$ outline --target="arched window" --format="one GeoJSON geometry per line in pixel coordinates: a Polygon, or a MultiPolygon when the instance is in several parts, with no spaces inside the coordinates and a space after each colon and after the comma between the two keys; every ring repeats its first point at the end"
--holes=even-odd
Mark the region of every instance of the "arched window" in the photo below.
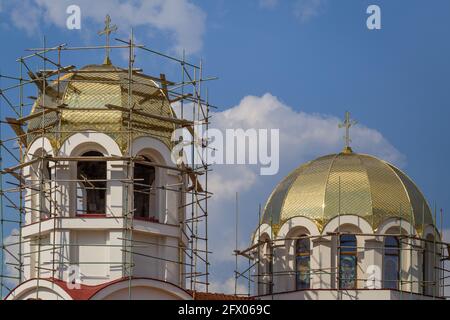
{"type": "Polygon", "coordinates": [[[51,181],[51,172],[49,160],[45,160],[40,168],[42,167],[41,171],[42,173],[42,181],[40,181],[42,190],[41,191],[41,197],[40,204],[42,201],[42,207],[40,208],[41,212],[41,219],[50,218],[52,207],[51,196],[52,198],[51,181]]]}
{"type": "Polygon", "coordinates": [[[340,235],[339,259],[339,289],[356,289],[357,285],[357,240],[355,235],[340,235]]]}
{"type": "MultiPolygon", "coordinates": [[[[156,220],[158,214],[155,210],[155,192],[156,192],[154,184],[155,180],[155,167],[148,165],[144,163],[136,163],[134,167],[134,216],[138,218],[151,219],[156,220]]],[[[146,161],[151,162],[151,159],[145,158],[146,161]]]]}
{"type": "MultiPolygon", "coordinates": [[[[309,238],[305,238],[301,239],[297,239],[295,248],[296,258],[296,286],[297,290],[310,289],[310,254],[311,256],[310,247],[310,242],[309,238]]],[[[306,235],[302,235],[301,237],[306,237],[306,235]]]]}
{"type": "MultiPolygon", "coordinates": [[[[77,214],[106,214],[106,182],[107,176],[106,161],[94,161],[89,160],[85,161],[84,160],[77,163],[77,208],[77,214]]],[[[103,157],[102,153],[94,151],[83,153],[82,157],[103,157]]]]}
{"type": "Polygon", "coordinates": [[[400,243],[397,237],[389,236],[385,237],[384,246],[383,269],[383,287],[386,289],[399,289],[400,273],[400,243]]]}

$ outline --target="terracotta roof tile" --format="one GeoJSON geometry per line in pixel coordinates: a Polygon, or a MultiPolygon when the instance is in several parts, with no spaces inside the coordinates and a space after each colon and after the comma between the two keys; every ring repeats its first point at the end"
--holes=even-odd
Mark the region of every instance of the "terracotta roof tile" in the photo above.
{"type": "Polygon", "coordinates": [[[195,292],[190,291],[189,292],[194,298],[194,300],[202,300],[200,301],[210,300],[254,300],[254,298],[250,297],[237,296],[233,295],[218,293],[195,292]]]}

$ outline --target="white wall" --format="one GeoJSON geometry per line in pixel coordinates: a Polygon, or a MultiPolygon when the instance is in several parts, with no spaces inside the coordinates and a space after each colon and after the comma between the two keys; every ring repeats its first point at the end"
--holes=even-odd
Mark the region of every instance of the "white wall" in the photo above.
{"type": "MultiPolygon", "coordinates": [[[[315,223],[306,218],[296,217],[286,222],[281,227],[276,236],[269,232],[271,227],[263,225],[255,233],[254,244],[258,242],[258,237],[263,241],[273,236],[275,241],[274,260],[274,274],[273,278],[274,286],[274,293],[282,294],[296,291],[295,261],[295,238],[304,235],[310,236],[311,242],[311,249],[310,264],[312,272],[311,281],[311,289],[331,290],[338,289],[338,237],[335,232],[357,234],[357,257],[358,263],[357,267],[358,289],[381,289],[383,284],[383,250],[385,237],[379,235],[393,234],[398,235],[402,229],[402,234],[409,235],[411,230],[416,230],[408,222],[397,219],[388,219],[382,223],[375,233],[369,223],[360,217],[348,215],[333,219],[325,226],[323,231],[319,232],[315,223]],[[372,271],[378,268],[379,272],[376,276],[378,281],[367,281],[374,278],[372,271]]],[[[421,286],[423,267],[421,253],[424,243],[420,241],[402,237],[402,248],[400,260],[401,268],[401,276],[402,284],[398,287],[407,293],[412,292],[416,294],[422,294],[421,286]]],[[[264,295],[268,293],[265,286],[259,285],[259,295],[264,295]]],[[[315,293],[309,291],[307,299],[315,297],[315,293]]],[[[372,293],[364,293],[364,297],[370,297],[372,293]]],[[[433,288],[431,287],[429,294],[433,295],[433,288]]],[[[266,247],[261,244],[261,251],[266,247]]],[[[429,258],[430,262],[433,265],[433,259],[429,258]]],[[[256,257],[257,251],[252,252],[256,257]]],[[[261,261],[261,265],[268,262],[261,261]]],[[[413,236],[419,237],[414,232],[413,236]]]]}
{"type": "MultiPolygon", "coordinates": [[[[130,260],[125,251],[130,249],[125,240],[129,233],[125,230],[128,220],[124,218],[128,210],[125,206],[126,166],[126,161],[108,161],[107,166],[107,192],[105,217],[80,217],[76,215],[76,184],[73,180],[77,179],[76,162],[68,161],[51,165],[52,174],[55,190],[52,195],[52,201],[56,204],[51,221],[43,221],[33,217],[31,208],[26,211],[26,225],[23,229],[24,252],[29,252],[23,256],[24,265],[24,281],[38,276],[47,277],[53,276],[51,270],[44,270],[55,263],[55,276],[65,280],[69,266],[80,264],[81,284],[94,285],[121,278],[129,274],[125,266],[130,260]],[[33,241],[40,234],[46,234],[46,238],[41,240],[41,248],[52,249],[41,252],[40,261],[33,251],[37,251],[33,241]],[[35,270],[39,260],[41,263],[39,275],[35,270]]],[[[179,223],[184,219],[183,198],[178,189],[185,190],[184,184],[178,171],[156,167],[157,181],[158,186],[166,186],[177,191],[156,189],[156,211],[160,224],[147,221],[134,221],[133,239],[145,242],[160,244],[155,246],[137,243],[131,250],[135,252],[133,256],[134,270],[133,276],[145,277],[159,279],[179,285],[184,285],[183,264],[174,263],[182,260],[182,253],[177,247],[183,241],[179,223]],[[138,253],[153,257],[145,257],[138,253]]],[[[106,134],[95,132],[76,133],[67,139],[58,151],[53,150],[47,138],[36,140],[29,148],[27,155],[29,161],[43,152],[50,155],[65,156],[79,156],[88,151],[98,151],[107,156],[122,156],[122,152],[116,142],[106,134]]],[[[131,148],[133,155],[147,155],[155,162],[164,165],[171,165],[170,150],[158,140],[151,137],[140,137],[135,140],[131,148]]],[[[38,205],[33,199],[28,189],[25,206],[29,208],[38,205]]],[[[32,168],[28,167],[24,171],[25,178],[29,181],[36,178],[32,168]]],[[[127,227],[131,227],[129,218],[127,227]]]]}

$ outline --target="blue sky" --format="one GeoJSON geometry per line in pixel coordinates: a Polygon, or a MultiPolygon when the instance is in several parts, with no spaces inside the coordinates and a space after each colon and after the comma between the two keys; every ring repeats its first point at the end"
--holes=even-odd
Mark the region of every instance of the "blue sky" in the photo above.
{"type": "MultiPolygon", "coordinates": [[[[449,133],[450,103],[450,2],[446,0],[405,0],[401,1],[377,0],[293,0],[199,1],[191,0],[169,1],[164,6],[160,0],[148,1],[145,7],[141,1],[108,1],[68,1],[30,0],[13,2],[0,0],[0,71],[10,74],[18,70],[12,62],[27,48],[41,46],[44,34],[49,45],[68,43],[72,45],[99,44],[104,40],[97,38],[96,31],[101,29],[103,17],[109,12],[120,29],[119,36],[126,38],[129,27],[134,26],[138,41],[156,49],[178,55],[183,47],[187,49],[189,59],[196,61],[203,57],[207,74],[217,76],[221,79],[208,85],[212,103],[221,107],[217,115],[218,127],[228,127],[227,119],[232,119],[234,125],[250,126],[249,120],[242,117],[242,113],[258,118],[257,105],[267,106],[270,117],[258,120],[259,126],[276,127],[288,123],[286,131],[294,142],[281,143],[281,171],[276,177],[257,177],[250,168],[218,168],[217,182],[239,189],[242,212],[240,237],[244,246],[256,224],[258,203],[264,203],[272,188],[291,170],[303,162],[326,153],[339,151],[343,143],[340,137],[327,136],[327,127],[336,125],[337,117],[342,118],[347,109],[362,126],[355,131],[354,144],[361,148],[354,151],[373,153],[397,164],[415,180],[431,203],[437,202],[439,208],[450,211],[448,159],[450,155],[449,133]],[[68,4],[80,4],[82,11],[82,30],[69,32],[64,26],[66,17],[65,10],[68,4]],[[379,5],[382,13],[382,30],[369,31],[366,26],[366,9],[371,4],[379,5]],[[318,128],[326,133],[310,139],[308,133],[318,128]],[[283,116],[298,120],[298,129],[295,123],[283,120],[283,116]],[[228,175],[242,180],[220,181],[228,175]],[[127,9],[140,7],[139,14],[127,9]]],[[[219,199],[212,203],[212,229],[228,220],[223,236],[234,242],[233,216],[226,210],[233,207],[233,197],[218,195],[219,199]]],[[[223,253],[217,242],[211,241],[218,249],[213,264],[216,287],[228,289],[233,267],[231,253],[223,253]]],[[[148,73],[174,75],[178,70],[173,66],[138,57],[137,63],[148,73]]],[[[103,55],[98,52],[80,56],[70,55],[66,63],[79,65],[102,62],[103,55]]],[[[126,65],[122,54],[113,54],[113,63],[126,65]]],[[[450,228],[450,217],[444,223],[446,228],[450,228]]]]}

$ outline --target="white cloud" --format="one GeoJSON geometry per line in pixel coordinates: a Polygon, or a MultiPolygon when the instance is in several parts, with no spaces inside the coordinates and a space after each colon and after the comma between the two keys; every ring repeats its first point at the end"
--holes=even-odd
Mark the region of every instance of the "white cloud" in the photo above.
{"type": "Polygon", "coordinates": [[[278,4],[278,0],[259,0],[259,3],[260,7],[265,8],[273,8],[277,6],[278,4]]]}
{"type": "MultiPolygon", "coordinates": [[[[29,35],[31,35],[38,30],[39,23],[40,17],[40,12],[39,8],[34,5],[30,0],[23,0],[25,1],[14,2],[13,8],[3,8],[5,9],[9,9],[10,18],[16,27],[25,31],[29,35]]],[[[7,4],[10,5],[10,3],[7,4]]]]}
{"type": "Polygon", "coordinates": [[[444,229],[441,236],[442,236],[442,240],[445,242],[450,243],[450,229],[444,229]]]}
{"type": "MultiPolygon", "coordinates": [[[[19,252],[19,243],[18,245],[19,237],[17,236],[20,232],[16,229],[12,229],[10,236],[5,237],[3,242],[5,247],[4,252],[3,250],[5,267],[4,273],[8,276],[13,277],[19,277],[19,272],[16,266],[18,264],[19,252]]],[[[7,278],[5,282],[11,288],[15,287],[19,281],[12,279],[7,278]]]]}
{"type": "MultiPolygon", "coordinates": [[[[235,245],[235,192],[239,192],[239,249],[245,248],[250,242],[251,233],[255,230],[257,224],[259,202],[263,205],[270,193],[280,180],[292,170],[305,162],[320,156],[341,151],[343,147],[343,130],[337,127],[342,120],[335,116],[307,113],[295,110],[269,93],[262,96],[248,96],[242,99],[239,104],[222,112],[214,113],[211,127],[223,130],[230,128],[280,129],[280,173],[275,176],[259,176],[259,168],[255,166],[233,165],[215,165],[209,176],[209,191],[215,193],[209,203],[210,221],[209,228],[214,237],[210,237],[210,247],[213,251],[211,257],[213,278],[217,281],[214,285],[218,287],[220,292],[220,286],[230,289],[229,277],[235,268],[233,252],[235,245]]],[[[372,154],[402,167],[405,163],[405,157],[383,137],[380,132],[362,125],[356,125],[351,131],[353,141],[352,146],[355,152],[372,154]]],[[[232,287],[234,292],[234,277],[232,287]]]]}
{"type": "MultiPolygon", "coordinates": [[[[223,281],[212,281],[210,284],[209,291],[215,293],[234,294],[235,292],[235,277],[231,277],[223,281]]],[[[248,294],[248,287],[244,285],[238,281],[237,288],[237,294],[240,295],[244,295],[248,294]]]]}
{"type": "MultiPolygon", "coordinates": [[[[171,36],[174,43],[173,50],[179,53],[184,49],[189,53],[196,53],[202,49],[205,29],[206,14],[197,6],[189,0],[137,0],[133,1],[111,0],[78,0],[76,4],[80,6],[82,18],[82,28],[86,27],[86,21],[93,22],[97,25],[102,24],[107,13],[111,15],[113,22],[119,26],[121,30],[128,32],[131,27],[146,27],[151,32],[166,32],[171,36]]],[[[67,16],[66,11],[68,6],[73,4],[73,0],[25,0],[21,1],[8,3],[11,20],[15,26],[31,34],[43,24],[52,24],[65,29],[67,16]]]]}
{"type": "MultiPolygon", "coordinates": [[[[316,17],[322,13],[324,5],[327,0],[296,0],[291,3],[292,7],[292,12],[296,18],[297,18],[303,23],[309,22],[312,18],[316,17]]],[[[281,2],[278,0],[259,0],[259,6],[264,9],[272,9],[278,6],[281,2]]]]}
{"type": "Polygon", "coordinates": [[[297,0],[294,5],[294,15],[302,22],[306,22],[320,14],[324,1],[325,0],[297,0]]]}
{"type": "Polygon", "coordinates": [[[220,199],[227,200],[231,200],[235,197],[236,191],[243,192],[247,191],[256,182],[258,177],[256,172],[249,170],[244,164],[239,166],[235,166],[233,170],[227,171],[223,171],[224,175],[220,174],[211,174],[208,187],[211,192],[216,192],[220,199]]]}
{"type": "MultiPolygon", "coordinates": [[[[303,162],[318,156],[340,151],[343,146],[343,131],[337,127],[341,120],[336,117],[317,114],[310,114],[296,111],[282,102],[276,97],[268,93],[260,97],[254,96],[248,96],[242,99],[239,105],[213,115],[213,127],[223,130],[230,128],[241,128],[245,130],[250,128],[263,129],[280,129],[280,158],[284,168],[294,169],[303,162]]],[[[236,191],[245,192],[258,182],[257,169],[251,166],[223,165],[215,166],[211,178],[211,189],[215,194],[215,201],[222,200],[229,200],[236,191]]],[[[352,130],[353,148],[358,152],[373,154],[400,166],[404,165],[404,156],[398,151],[377,131],[358,124],[352,130]]]]}

